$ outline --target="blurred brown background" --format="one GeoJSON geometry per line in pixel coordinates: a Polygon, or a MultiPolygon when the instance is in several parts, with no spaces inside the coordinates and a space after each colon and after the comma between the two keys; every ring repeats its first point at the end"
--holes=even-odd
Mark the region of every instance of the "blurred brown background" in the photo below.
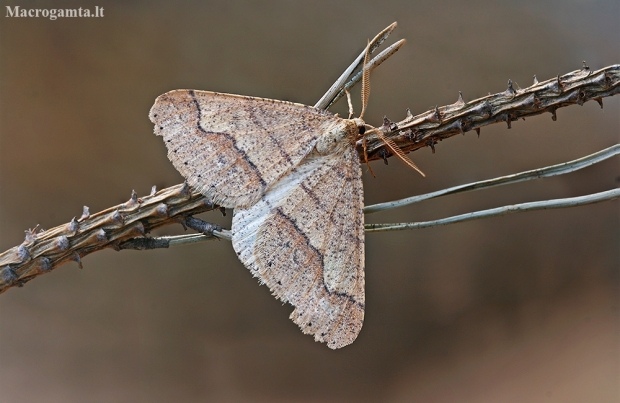
{"type": "MultiPolygon", "coordinates": [[[[228,242],[216,242],[156,251],[104,251],[85,257],[83,271],[72,263],[0,296],[0,402],[330,402],[617,402],[619,398],[619,260],[618,201],[574,209],[536,212],[431,229],[367,236],[367,310],[364,328],[355,344],[335,352],[303,335],[287,317],[292,308],[275,300],[241,265],[228,242]]],[[[314,103],[365,45],[367,39],[395,20],[400,23],[391,40],[407,38],[407,45],[374,73],[367,122],[378,125],[383,115],[399,121],[409,106],[414,114],[456,101],[459,89],[467,100],[504,90],[509,78],[525,88],[536,73],[540,81],[580,68],[585,59],[593,70],[620,62],[620,4],[617,0],[527,1],[440,1],[222,2],[0,1],[0,250],[20,244],[26,228],[57,226],[81,214],[83,204],[95,212],[127,200],[133,188],[141,195],[183,181],[166,158],[163,142],[154,136],[147,114],[156,96],[174,88],[194,88],[314,103]],[[104,18],[78,19],[6,18],[6,6],[55,8],[104,6],[104,18]]],[[[439,143],[435,155],[428,148],[410,155],[428,176],[424,179],[394,159],[389,166],[374,162],[377,179],[365,174],[366,204],[371,204],[566,161],[591,153],[618,142],[620,97],[605,100],[604,111],[594,102],[559,110],[557,123],[548,115],[482,129],[479,140],[473,132],[439,143]]],[[[425,220],[513,203],[590,194],[618,186],[617,158],[569,175],[437,200],[372,216],[372,222],[425,220]]],[[[204,217],[228,225],[229,221],[215,213],[204,217]]],[[[346,112],[343,102],[334,111],[346,112]]]]}

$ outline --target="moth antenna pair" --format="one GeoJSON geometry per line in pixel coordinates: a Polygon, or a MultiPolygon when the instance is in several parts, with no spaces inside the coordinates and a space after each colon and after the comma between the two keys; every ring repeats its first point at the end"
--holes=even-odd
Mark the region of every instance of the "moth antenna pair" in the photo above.
{"type": "MultiPolygon", "coordinates": [[[[371,130],[366,130],[362,134],[362,142],[364,154],[364,160],[371,174],[376,177],[369,164],[367,150],[367,134],[375,133],[377,136],[392,152],[396,156],[407,165],[412,168],[425,177],[425,175],[406,155],[395,142],[384,135],[380,130],[369,125],[365,125],[371,130]]],[[[362,104],[362,110],[359,117],[362,119],[366,109],[369,97],[370,89],[370,73],[371,69],[367,67],[369,59],[370,42],[368,42],[364,58],[362,78],[362,88],[361,92],[362,104]]],[[[353,116],[353,109],[349,92],[346,91],[350,114],[349,119],[353,116]]]]}
{"type": "MultiPolygon", "coordinates": [[[[367,166],[369,171],[372,175],[372,176],[376,178],[376,176],[370,165],[368,160],[367,147],[367,140],[365,135],[366,131],[366,126],[371,127],[369,128],[375,129],[369,125],[365,125],[361,131],[360,129],[360,134],[362,141],[364,156],[364,161],[367,166]]],[[[354,112],[350,94],[346,87],[344,90],[346,94],[349,108],[349,115],[348,119],[352,119],[354,115],[354,112]]]]}

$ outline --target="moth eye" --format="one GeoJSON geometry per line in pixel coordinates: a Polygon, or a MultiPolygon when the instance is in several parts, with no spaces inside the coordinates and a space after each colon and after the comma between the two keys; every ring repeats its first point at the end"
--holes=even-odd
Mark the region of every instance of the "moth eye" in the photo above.
{"type": "Polygon", "coordinates": [[[366,130],[365,127],[366,126],[360,126],[359,129],[359,134],[362,135],[364,134],[366,130]]]}

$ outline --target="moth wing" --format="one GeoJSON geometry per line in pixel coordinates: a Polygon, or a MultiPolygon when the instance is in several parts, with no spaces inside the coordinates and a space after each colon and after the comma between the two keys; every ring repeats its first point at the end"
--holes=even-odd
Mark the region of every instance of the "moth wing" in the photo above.
{"type": "Polygon", "coordinates": [[[304,333],[313,335],[316,341],[324,342],[333,349],[348,345],[355,340],[363,324],[365,300],[364,289],[364,240],[363,189],[358,155],[353,147],[348,147],[344,154],[324,156],[313,154],[283,178],[254,205],[247,209],[236,209],[233,218],[232,233],[233,247],[246,267],[268,287],[276,297],[295,306],[290,318],[298,324],[304,333]]]}
{"type": "Polygon", "coordinates": [[[308,106],[289,102],[195,90],[175,90],[162,95],[157,98],[149,114],[150,119],[155,125],[154,134],[163,136],[168,152],[169,159],[190,185],[218,204],[225,207],[248,207],[257,201],[269,186],[298,164],[313,148],[324,126],[340,119],[328,112],[308,106]]]}

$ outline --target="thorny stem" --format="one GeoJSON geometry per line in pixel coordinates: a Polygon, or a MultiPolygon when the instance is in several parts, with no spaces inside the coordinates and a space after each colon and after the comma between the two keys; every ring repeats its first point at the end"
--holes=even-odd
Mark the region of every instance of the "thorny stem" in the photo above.
{"type": "Polygon", "coordinates": [[[86,206],[80,219],[73,218],[70,222],[48,230],[27,230],[25,239],[23,243],[0,254],[0,293],[13,286],[20,286],[39,275],[44,274],[67,262],[75,261],[81,266],[81,258],[91,253],[108,248],[117,250],[128,249],[142,250],[168,246],[166,241],[144,237],[147,233],[159,227],[176,223],[184,224],[187,217],[218,208],[207,201],[205,197],[189,188],[185,183],[161,190],[140,198],[133,191],[129,201],[91,215],[86,206]]]}
{"type": "MultiPolygon", "coordinates": [[[[434,153],[436,144],[444,139],[474,130],[480,135],[480,128],[494,123],[505,122],[510,130],[512,121],[549,112],[553,120],[557,119],[556,110],[571,105],[581,105],[590,100],[595,100],[603,107],[602,99],[620,93],[620,65],[613,65],[593,72],[585,64],[582,69],[542,82],[537,82],[528,88],[515,90],[509,79],[507,91],[494,94],[465,103],[460,94],[456,103],[438,108],[413,116],[408,109],[406,118],[399,122],[393,122],[385,117],[382,126],[378,127],[384,135],[392,140],[406,153],[425,147],[430,147],[434,153]]],[[[385,159],[391,156],[391,152],[379,138],[372,135],[368,137],[367,152],[369,160],[385,159]]],[[[358,152],[363,156],[363,142],[357,141],[358,152]]]]}
{"type": "MultiPolygon", "coordinates": [[[[91,216],[86,207],[80,219],[73,218],[70,222],[45,231],[27,230],[24,242],[0,254],[0,294],[13,286],[19,286],[70,261],[76,261],[81,268],[81,258],[91,253],[108,248],[118,249],[149,249],[169,246],[186,242],[187,237],[149,238],[144,236],[155,228],[176,223],[185,224],[187,218],[216,208],[201,194],[184,184],[171,187],[139,199],[134,191],[128,202],[107,209],[91,216]]],[[[594,98],[602,107],[602,98],[615,95],[620,91],[620,65],[613,65],[592,73],[585,65],[583,69],[541,83],[537,83],[523,90],[514,90],[510,81],[506,91],[465,103],[460,96],[455,104],[437,108],[415,116],[408,113],[405,119],[395,124],[385,117],[382,126],[378,128],[384,135],[392,140],[406,153],[428,146],[434,151],[434,145],[445,138],[472,130],[478,131],[483,126],[503,121],[508,124],[520,118],[550,112],[555,121],[557,108],[585,102],[594,98]]],[[[387,159],[391,153],[384,148],[385,143],[376,136],[370,136],[367,143],[369,160],[387,159]]],[[[221,238],[230,240],[230,232],[225,230],[214,230],[210,235],[193,235],[193,241],[221,238]]],[[[326,108],[344,87],[354,68],[344,74],[345,78],[334,85],[333,95],[327,96],[326,108]]],[[[386,57],[385,51],[374,59],[380,60],[375,65],[372,60],[368,67],[377,65],[396,51],[400,45],[394,46],[386,57]]],[[[374,39],[377,45],[384,40],[395,26],[391,25],[374,39]]],[[[363,162],[364,155],[361,140],[357,148],[363,162]]]]}

